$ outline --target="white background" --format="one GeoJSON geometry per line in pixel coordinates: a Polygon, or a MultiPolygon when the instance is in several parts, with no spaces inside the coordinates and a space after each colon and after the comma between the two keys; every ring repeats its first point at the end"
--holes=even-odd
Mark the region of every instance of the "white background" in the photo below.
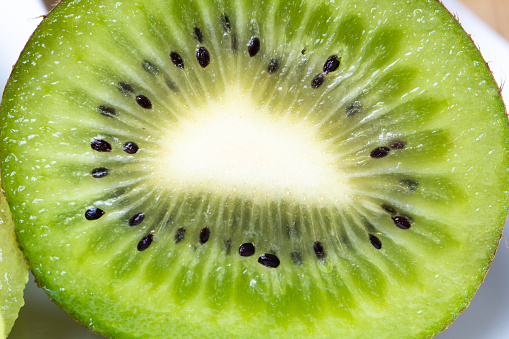
{"type": "MultiPolygon", "coordinates": [[[[505,339],[509,337],[509,249],[503,239],[501,245],[489,273],[470,306],[449,328],[436,338],[440,339],[505,339]]],[[[70,338],[74,339],[101,338],[101,336],[89,332],[83,327],[75,322],[49,300],[42,290],[35,286],[32,276],[26,291],[26,305],[23,309],[9,339],[27,339],[70,338]]],[[[40,21],[38,17],[46,13],[54,0],[0,0],[0,88],[2,92],[12,67],[30,35],[40,21]]],[[[470,33],[488,62],[499,84],[503,83],[509,73],[509,44],[460,4],[452,0],[443,0],[444,4],[458,17],[466,31],[470,33]]],[[[503,90],[503,95],[509,99],[509,83],[503,90]]],[[[503,234],[509,234],[507,229],[503,234]]]]}

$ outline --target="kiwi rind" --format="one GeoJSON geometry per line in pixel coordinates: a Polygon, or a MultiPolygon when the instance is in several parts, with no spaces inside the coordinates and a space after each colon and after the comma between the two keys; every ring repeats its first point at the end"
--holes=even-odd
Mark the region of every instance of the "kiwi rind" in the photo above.
{"type": "MultiPolygon", "coordinates": [[[[70,155],[79,165],[87,164],[87,159],[79,155],[85,147],[71,145],[70,131],[63,129],[69,149],[59,154],[49,154],[44,152],[34,152],[40,139],[48,139],[54,131],[51,125],[24,120],[13,122],[22,116],[8,117],[6,112],[16,112],[25,102],[14,94],[25,91],[20,82],[32,86],[39,81],[28,79],[22,74],[22,62],[31,60],[31,56],[39,52],[42,41],[47,48],[54,48],[45,36],[48,32],[71,30],[76,23],[63,19],[66,13],[65,5],[70,5],[71,2],[64,2],[42,23],[31,44],[27,46],[18,67],[15,69],[2,103],[2,163],[7,194],[12,204],[18,227],[18,233],[38,280],[56,302],[60,304],[78,319],[90,327],[113,337],[134,337],[142,333],[157,337],[163,331],[171,331],[182,328],[192,336],[236,335],[243,331],[261,327],[271,331],[272,335],[304,332],[310,329],[319,335],[328,336],[340,333],[356,337],[359,330],[359,321],[364,335],[367,333],[379,333],[381,326],[374,321],[367,324],[363,319],[364,313],[355,314],[346,308],[331,305],[352,305],[365,303],[373,307],[376,313],[385,311],[393,317],[391,325],[388,325],[392,336],[425,336],[440,332],[466,305],[482,280],[496,249],[507,209],[507,197],[503,193],[507,189],[507,122],[497,87],[473,44],[460,42],[452,46],[462,50],[456,57],[464,58],[469,65],[475,64],[475,71],[464,70],[470,76],[457,87],[475,84],[475,93],[482,96],[482,104],[475,97],[462,98],[461,110],[453,110],[448,114],[443,114],[444,109],[432,108],[429,115],[418,115],[416,119],[424,120],[430,134],[437,137],[431,140],[432,147],[416,148],[416,152],[422,151],[418,157],[412,157],[411,146],[399,153],[391,151],[395,156],[389,162],[368,162],[353,164],[352,169],[360,169],[374,173],[382,168],[389,168],[400,159],[407,157],[407,170],[415,181],[418,174],[427,171],[428,175],[418,181],[422,186],[427,181],[436,193],[438,202],[428,199],[430,191],[413,190],[419,194],[409,194],[410,188],[402,184],[396,174],[387,180],[390,184],[388,188],[405,197],[406,205],[402,199],[393,199],[392,203],[398,214],[414,214],[415,224],[424,214],[430,221],[423,222],[425,225],[435,224],[437,230],[443,230],[443,235],[428,228],[412,234],[414,235],[407,240],[410,245],[425,252],[446,247],[443,254],[447,254],[447,273],[453,266],[460,272],[461,262],[467,262],[478,269],[473,273],[458,272],[457,279],[439,276],[443,281],[435,285],[432,281],[411,282],[418,269],[408,260],[403,259],[395,265],[399,268],[388,279],[401,283],[406,282],[401,288],[412,292],[422,293],[422,300],[426,300],[426,289],[432,290],[438,286],[449,286],[450,289],[440,293],[436,291],[432,295],[434,303],[445,305],[439,315],[409,315],[404,311],[405,306],[390,304],[394,294],[386,294],[386,282],[383,271],[375,264],[388,265],[390,260],[359,258],[357,261],[364,269],[348,271],[348,266],[332,266],[334,252],[325,258],[325,262],[318,260],[316,266],[320,272],[314,274],[322,277],[336,274],[337,279],[325,280],[325,292],[314,285],[306,285],[306,281],[299,284],[300,272],[293,268],[290,270],[283,260],[279,270],[265,271],[255,260],[242,262],[252,271],[271,275],[265,287],[276,295],[305,295],[306,308],[302,311],[302,303],[282,297],[274,302],[274,309],[264,309],[264,295],[253,294],[246,297],[255,303],[245,303],[246,296],[236,290],[228,291],[226,286],[211,283],[212,279],[204,287],[211,293],[210,309],[200,309],[199,315],[192,311],[201,305],[193,302],[199,299],[197,296],[200,292],[193,287],[197,286],[197,283],[173,287],[172,299],[188,308],[183,314],[192,319],[189,323],[181,322],[183,318],[172,318],[161,324],[159,319],[168,319],[164,306],[157,303],[146,305],[146,300],[132,295],[125,290],[134,285],[136,279],[128,280],[136,275],[136,272],[150,271],[150,267],[170,268],[176,261],[161,262],[160,258],[166,254],[160,247],[151,247],[156,252],[155,258],[148,263],[132,260],[128,255],[118,255],[113,262],[119,269],[113,275],[112,281],[128,281],[125,289],[114,290],[116,286],[98,286],[97,289],[103,293],[101,298],[94,298],[92,291],[83,291],[79,285],[74,292],[71,290],[61,293],[58,288],[66,279],[45,274],[39,267],[43,266],[59,272],[59,265],[46,260],[47,255],[38,248],[40,246],[32,240],[52,233],[63,235],[69,231],[74,237],[79,232],[73,233],[72,224],[55,226],[59,221],[79,215],[73,209],[70,212],[60,210],[56,214],[36,213],[43,209],[55,208],[53,200],[24,205],[23,202],[48,193],[46,182],[52,182],[54,187],[50,194],[64,195],[68,197],[78,194],[78,189],[69,189],[68,186],[82,188],[84,178],[92,168],[77,170],[79,166],[70,165],[67,171],[65,166],[56,171],[35,169],[30,165],[40,160],[52,159],[60,163],[64,157],[70,155]],[[279,328],[262,314],[275,315],[279,307],[285,310],[295,309],[295,313],[289,312],[299,322],[291,326],[284,322],[288,314],[283,314],[276,318],[279,328]],[[446,167],[450,172],[454,168],[455,178],[439,181],[434,186],[431,176],[443,173],[443,169],[432,165],[439,164],[445,159],[451,163],[446,167]],[[341,319],[337,329],[333,324],[326,328],[308,323],[299,316],[299,313],[320,314],[319,320],[329,324],[341,319]],[[330,292],[339,286],[356,286],[359,290],[366,289],[370,291],[370,296],[359,296],[355,292],[345,293],[340,297],[330,292]],[[134,304],[126,314],[122,306],[114,303],[116,296],[131,297],[134,304]],[[207,324],[203,328],[195,325],[220,312],[225,320],[222,323],[207,324]],[[232,308],[232,301],[243,305],[244,313],[232,308]],[[322,308],[329,310],[334,315],[329,318],[318,311],[322,308]],[[481,162],[498,164],[488,170],[482,167],[481,162]],[[36,130],[47,137],[28,138],[36,130]],[[444,182],[454,190],[441,191],[444,182]],[[466,294],[451,293],[451,290],[466,290],[466,294]],[[37,215],[37,221],[30,221],[26,216],[37,215]],[[468,107],[483,107],[476,113],[468,107]],[[235,324],[251,324],[245,328],[235,324]],[[31,187],[30,190],[20,190],[20,187],[31,187]],[[463,279],[468,281],[464,286],[460,281],[463,279]],[[454,124],[451,121],[461,120],[463,122],[454,124]],[[490,128],[490,134],[481,132],[490,128]],[[449,248],[459,249],[457,252],[446,249],[449,248]],[[158,321],[147,320],[150,312],[150,319],[158,319],[158,321]],[[36,178],[32,183],[27,178],[36,178]],[[406,317],[398,317],[398,314],[405,314],[406,317]],[[473,173],[466,164],[474,168],[473,173]],[[469,123],[476,124],[475,130],[469,123]],[[458,160],[452,155],[459,154],[458,160]],[[475,244],[471,240],[475,234],[475,244]],[[453,119],[450,116],[454,114],[458,115],[453,119]],[[496,202],[492,196],[498,197],[496,202]]],[[[364,207],[367,211],[379,211],[371,214],[370,221],[355,215],[350,220],[341,220],[359,226],[358,229],[350,229],[340,236],[363,239],[366,241],[361,245],[342,240],[344,238],[338,237],[345,249],[376,250],[363,230],[382,239],[383,250],[392,248],[392,252],[382,252],[393,257],[408,258],[408,250],[398,247],[402,240],[387,231],[395,225],[386,216],[386,211],[378,207],[382,201],[392,201],[386,196],[373,196],[364,207]]],[[[358,50],[363,51],[368,65],[381,68],[392,58],[405,40],[405,36],[397,29],[379,29],[367,47],[357,44],[352,37],[358,31],[334,42],[345,49],[342,54],[342,64],[348,63],[358,50]],[[377,47],[382,45],[384,54],[377,47]]],[[[297,38],[294,33],[304,20],[296,18],[300,10],[306,8],[311,11],[309,24],[303,25],[310,36],[327,31],[327,25],[320,24],[334,11],[327,5],[300,1],[296,7],[280,2],[273,7],[261,8],[259,17],[274,20],[275,13],[290,12],[289,27],[296,30],[285,30],[286,44],[301,39],[305,40],[305,34],[297,38]]],[[[291,74],[285,72],[285,63],[294,53],[301,53],[301,49],[292,49],[287,56],[282,51],[268,55],[265,63],[250,63],[249,68],[261,79],[266,65],[277,59],[278,66],[271,75],[280,75],[278,78],[266,78],[265,87],[253,88],[254,96],[258,98],[271,94],[277,102],[277,92],[271,89],[282,83],[282,79],[292,79],[291,74]]],[[[223,9],[213,13],[228,13],[231,28],[220,39],[213,40],[230,53],[223,59],[222,66],[230,61],[240,67],[241,59],[233,58],[232,33],[237,29],[237,47],[247,40],[239,33],[242,29],[240,15],[234,10],[236,3],[208,4],[210,7],[223,9]]],[[[359,124],[362,124],[365,117],[358,113],[378,100],[377,97],[365,97],[362,94],[353,92],[351,97],[346,96],[338,110],[353,118],[345,121],[345,134],[359,124]]],[[[464,41],[470,41],[455,21],[435,2],[429,2],[429,11],[440,10],[433,19],[439,21],[445,35],[464,41]]],[[[369,138],[348,139],[346,143],[354,144],[356,142],[366,146],[359,150],[367,159],[373,148],[389,145],[392,139],[369,138]]],[[[223,239],[225,242],[206,242],[213,245],[214,251],[227,257],[219,257],[224,265],[238,265],[238,257],[229,257],[229,253],[235,253],[235,244],[231,244],[233,250],[224,245],[229,239],[223,239]]],[[[204,80],[193,71],[188,76],[192,83],[202,83],[195,88],[198,97],[220,93],[221,85],[214,89],[203,85],[204,80]]],[[[300,221],[315,220],[313,215],[325,224],[334,224],[334,219],[318,208],[302,214],[300,221]]],[[[152,287],[144,286],[146,295],[156,295],[169,286],[164,284],[164,278],[153,277],[148,280],[152,287]]],[[[70,115],[77,102],[82,110],[88,99],[80,91],[67,90],[74,101],[62,110],[69,109],[70,115]]],[[[75,265],[89,261],[81,253],[86,249],[73,245],[73,249],[63,255],[72,259],[75,265]]],[[[405,66],[392,73],[396,79],[416,77],[417,67],[405,66]]],[[[85,142],[88,146],[94,140],[108,137],[120,146],[124,140],[116,140],[111,137],[117,130],[108,130],[108,134],[98,128],[98,134],[85,142]]],[[[343,19],[338,27],[346,27],[344,22],[370,25],[360,13],[343,19]]],[[[257,202],[239,202],[239,197],[223,200],[237,209],[249,211],[249,205],[257,202]]],[[[181,4],[179,9],[183,14],[202,13],[198,4],[181,4]]],[[[195,281],[195,273],[181,269],[176,274],[180,281],[195,281]]],[[[306,44],[306,54],[311,58],[323,53],[318,53],[322,41],[316,45],[306,44]]],[[[199,263],[208,253],[204,248],[190,261],[191,266],[203,268],[199,263]]],[[[139,126],[144,122],[152,127],[157,126],[156,118],[144,116],[138,120],[139,126]]],[[[25,113],[43,120],[45,112],[34,104],[34,111],[25,113]]],[[[386,90],[387,96],[395,98],[404,92],[398,92],[398,80],[392,84],[396,90],[386,90]]],[[[450,110],[453,105],[449,96],[445,102],[436,99],[435,107],[446,107],[450,110]]],[[[115,86],[122,80],[106,67],[100,70],[110,74],[115,86]]],[[[156,80],[167,84],[167,81],[174,81],[182,94],[182,79],[167,79],[156,80]]],[[[425,262],[425,268],[431,271],[434,264],[438,264],[442,257],[425,262]]],[[[146,4],[147,13],[157,14],[158,4],[146,4]]],[[[117,187],[110,192],[112,197],[126,193],[125,188],[117,187]]],[[[121,241],[133,242],[132,237],[113,231],[121,241]]],[[[218,65],[212,61],[206,69],[222,74],[218,65]]],[[[235,276],[235,270],[216,276],[225,280],[235,276]]],[[[189,203],[189,207],[183,207],[187,212],[199,206],[198,199],[189,203]]],[[[105,255],[110,240],[95,248],[105,255]]],[[[55,241],[50,251],[59,251],[64,242],[55,241]]],[[[184,249],[182,259],[194,256],[192,249],[184,249]]],[[[91,199],[97,192],[82,192],[85,200],[91,199]]],[[[313,63],[319,73],[325,59],[313,63]]],[[[313,257],[315,250],[309,246],[306,259],[313,257]]],[[[99,255],[90,257],[94,265],[100,264],[99,255]]],[[[355,84],[359,79],[345,80],[344,86],[355,84]]],[[[94,235],[90,239],[104,239],[107,233],[94,235]]],[[[268,221],[271,217],[261,214],[253,217],[268,221]]],[[[325,240],[320,240],[325,249],[334,247],[325,240]]],[[[247,284],[248,277],[239,278],[238,285],[247,284]]],[[[279,47],[267,38],[263,40],[270,47],[279,47]]],[[[175,232],[163,238],[175,242],[175,232]]],[[[382,77],[375,83],[387,83],[391,79],[382,77]]],[[[345,159],[356,159],[356,154],[345,154],[345,159]]],[[[159,20],[154,21],[155,32],[164,27],[158,26],[159,20]]],[[[72,116],[62,116],[61,120],[75,121],[72,116]]],[[[268,242],[260,255],[271,250],[268,242]]],[[[173,26],[190,26],[185,20],[173,26]]],[[[260,37],[264,37],[268,30],[260,29],[260,37]]],[[[430,138],[421,138],[417,132],[415,140],[430,140],[430,138]]],[[[319,94],[315,95],[317,107],[320,107],[319,94]]],[[[140,66],[145,58],[134,58],[140,66]]],[[[289,262],[292,252],[289,248],[286,254],[289,262]]],[[[248,7],[248,4],[239,1],[240,7],[248,7]]],[[[217,18],[222,15],[208,15],[207,18],[217,18]]],[[[432,102],[433,94],[424,98],[432,102]]],[[[125,162],[124,167],[128,169],[132,164],[125,162]]],[[[147,72],[147,76],[155,76],[154,72],[147,72]]],[[[305,110],[298,110],[297,114],[304,114],[305,110]]],[[[147,14],[146,22],[153,18],[147,14]]],[[[311,73],[309,81],[317,74],[311,73]]],[[[403,135],[413,135],[404,130],[403,135]]],[[[312,246],[317,238],[309,241],[312,246]]],[[[148,95],[148,89],[140,95],[148,95]]],[[[107,88],[106,80],[101,85],[107,88]]],[[[112,118],[102,115],[105,120],[112,118]]],[[[204,30],[204,40],[208,36],[204,30]]],[[[192,60],[190,52],[187,57],[192,60]]],[[[95,285],[89,281],[91,288],[95,285]]],[[[341,4],[346,9],[349,6],[341,4]]],[[[247,77],[251,72],[245,72],[247,77]]]]}

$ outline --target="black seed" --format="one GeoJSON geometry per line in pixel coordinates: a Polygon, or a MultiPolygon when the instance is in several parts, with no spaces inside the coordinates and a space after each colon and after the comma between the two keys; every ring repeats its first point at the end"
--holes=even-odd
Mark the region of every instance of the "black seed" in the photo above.
{"type": "Polygon", "coordinates": [[[316,255],[318,259],[323,260],[326,256],[326,254],[323,246],[321,242],[317,241],[315,241],[313,247],[316,255]]]}
{"type": "Polygon", "coordinates": [[[120,92],[126,95],[135,93],[133,88],[130,84],[123,82],[119,82],[117,87],[120,92]]]}
{"type": "Polygon", "coordinates": [[[98,107],[98,111],[103,115],[108,117],[112,117],[117,115],[116,111],[113,107],[105,106],[102,105],[98,107]]]}
{"type": "Polygon", "coordinates": [[[245,243],[241,245],[240,244],[239,251],[240,256],[246,256],[244,257],[251,256],[255,253],[255,248],[254,244],[250,243],[245,243]]]}
{"type": "Polygon", "coordinates": [[[143,213],[138,213],[134,215],[129,219],[129,226],[136,226],[142,223],[145,217],[145,214],[143,213]]]}
{"type": "Polygon", "coordinates": [[[142,66],[144,70],[153,75],[157,75],[159,72],[158,67],[153,64],[149,61],[148,60],[144,60],[142,63],[142,66]]]}
{"type": "Polygon", "coordinates": [[[300,266],[302,265],[302,257],[301,253],[297,250],[295,250],[291,253],[292,261],[293,261],[295,265],[300,266]]]}
{"type": "Polygon", "coordinates": [[[186,229],[182,227],[177,230],[175,236],[175,243],[178,243],[184,240],[186,233],[186,229]]]}
{"type": "Polygon", "coordinates": [[[392,219],[395,225],[400,228],[403,229],[409,229],[411,226],[411,224],[408,218],[404,216],[394,216],[396,217],[392,217],[392,219]]]}
{"type": "Polygon", "coordinates": [[[275,73],[279,68],[279,61],[276,59],[271,59],[269,62],[267,69],[268,73],[271,74],[275,73]]]}
{"type": "Polygon", "coordinates": [[[346,112],[347,116],[351,116],[356,114],[360,112],[362,108],[362,105],[360,101],[355,101],[347,107],[346,112]]]}
{"type": "Polygon", "coordinates": [[[391,150],[387,147],[383,146],[375,148],[371,151],[370,156],[373,158],[382,158],[388,155],[390,151],[391,150]]]}
{"type": "Polygon", "coordinates": [[[138,95],[136,98],[136,103],[137,101],[138,105],[145,109],[150,109],[152,108],[152,104],[151,102],[146,96],[142,95],[138,95]]]}
{"type": "Polygon", "coordinates": [[[197,49],[196,56],[198,62],[202,68],[204,68],[209,65],[210,61],[210,56],[208,50],[204,47],[200,47],[197,49]]]}
{"type": "Polygon", "coordinates": [[[198,27],[194,27],[194,36],[196,40],[200,43],[203,43],[203,34],[202,32],[198,27]]]}
{"type": "Polygon", "coordinates": [[[409,179],[402,179],[401,178],[400,183],[405,186],[410,190],[413,191],[417,189],[419,185],[419,183],[413,180],[409,179]]]}
{"type": "Polygon", "coordinates": [[[127,142],[123,145],[123,149],[126,153],[130,154],[134,154],[138,152],[139,148],[136,143],[132,142],[127,142]]]}
{"type": "Polygon", "coordinates": [[[175,51],[172,51],[170,54],[171,62],[172,60],[173,64],[179,68],[184,69],[184,62],[180,55],[175,51]]]}
{"type": "Polygon", "coordinates": [[[210,230],[207,226],[200,231],[199,239],[201,244],[205,244],[209,239],[210,235],[210,230]]]}
{"type": "Polygon", "coordinates": [[[95,178],[101,178],[106,176],[109,174],[109,170],[107,168],[101,167],[100,168],[96,168],[91,171],[91,175],[95,178]]]}
{"type": "Polygon", "coordinates": [[[275,255],[271,254],[264,254],[259,257],[258,262],[263,265],[269,267],[277,268],[280,264],[280,260],[275,255]]]}
{"type": "Polygon", "coordinates": [[[138,251],[143,251],[147,249],[151,244],[153,240],[153,234],[149,234],[145,236],[144,236],[138,244],[137,247],[138,251]]]}
{"type": "Polygon", "coordinates": [[[312,79],[311,84],[312,88],[316,89],[320,87],[324,82],[325,78],[324,78],[323,74],[318,74],[312,79]]]}
{"type": "Polygon", "coordinates": [[[96,220],[103,216],[105,213],[103,210],[98,208],[92,207],[86,211],[85,216],[87,220],[96,220]]]}
{"type": "Polygon", "coordinates": [[[222,26],[225,32],[228,33],[231,31],[231,25],[229,17],[225,14],[224,13],[221,17],[221,20],[222,26]]]}
{"type": "Polygon", "coordinates": [[[252,37],[247,46],[248,46],[248,52],[251,58],[252,57],[253,57],[259,52],[260,48],[260,42],[259,38],[255,37],[252,37]]]}
{"type": "Polygon", "coordinates": [[[102,152],[109,152],[112,150],[111,146],[107,141],[101,140],[93,140],[91,143],[91,148],[97,151],[102,152]]]}
{"type": "Polygon", "coordinates": [[[338,59],[337,55],[333,55],[328,58],[323,67],[323,71],[326,75],[327,74],[334,71],[339,67],[340,63],[340,62],[338,59]]]}
{"type": "Polygon", "coordinates": [[[395,149],[401,149],[405,148],[406,144],[406,142],[402,140],[393,140],[389,145],[390,148],[395,149]]]}
{"type": "Polygon", "coordinates": [[[232,243],[230,239],[224,241],[226,252],[227,256],[230,252],[230,251],[232,243]]]}
{"type": "Polygon", "coordinates": [[[384,204],[382,204],[381,207],[383,209],[387,212],[392,215],[396,214],[396,210],[391,206],[384,204]]]}
{"type": "Polygon", "coordinates": [[[306,53],[306,49],[302,49],[301,52],[302,56],[303,55],[306,53]]]}
{"type": "Polygon", "coordinates": [[[372,245],[377,249],[381,249],[382,247],[382,243],[379,239],[379,238],[374,235],[370,234],[369,233],[369,238],[372,245]]]}

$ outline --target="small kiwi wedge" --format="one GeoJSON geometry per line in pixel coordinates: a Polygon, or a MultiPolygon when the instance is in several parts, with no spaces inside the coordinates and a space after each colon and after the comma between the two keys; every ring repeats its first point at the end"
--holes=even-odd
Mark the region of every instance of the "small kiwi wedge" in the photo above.
{"type": "Polygon", "coordinates": [[[0,338],[5,338],[10,332],[19,313],[20,309],[24,304],[23,292],[28,279],[28,266],[18,246],[16,238],[13,220],[4,194],[0,191],[0,338]]]}
{"type": "Polygon", "coordinates": [[[474,44],[447,10],[436,0],[393,1],[383,0],[269,0],[262,2],[242,0],[63,0],[44,19],[25,48],[6,87],[1,108],[1,150],[2,182],[14,217],[19,243],[39,284],[56,303],[89,328],[111,338],[279,338],[426,338],[441,332],[466,307],[482,281],[495,254],[507,214],[509,202],[509,134],[505,108],[492,75],[474,44]]]}

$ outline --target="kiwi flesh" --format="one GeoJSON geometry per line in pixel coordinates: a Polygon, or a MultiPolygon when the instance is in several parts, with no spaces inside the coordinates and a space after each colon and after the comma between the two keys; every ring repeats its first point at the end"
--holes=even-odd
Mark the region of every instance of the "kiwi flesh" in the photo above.
{"type": "Polygon", "coordinates": [[[390,1],[327,1],[160,0],[130,1],[64,0],[45,18],[22,53],[5,90],[1,110],[2,182],[14,216],[18,239],[39,284],[57,304],[89,328],[111,338],[227,337],[303,337],[358,338],[381,337],[411,338],[430,337],[443,330],[467,306],[486,273],[496,251],[508,210],[508,128],[504,105],[491,74],[470,38],[438,1],[425,0],[397,3],[390,1]]]}

